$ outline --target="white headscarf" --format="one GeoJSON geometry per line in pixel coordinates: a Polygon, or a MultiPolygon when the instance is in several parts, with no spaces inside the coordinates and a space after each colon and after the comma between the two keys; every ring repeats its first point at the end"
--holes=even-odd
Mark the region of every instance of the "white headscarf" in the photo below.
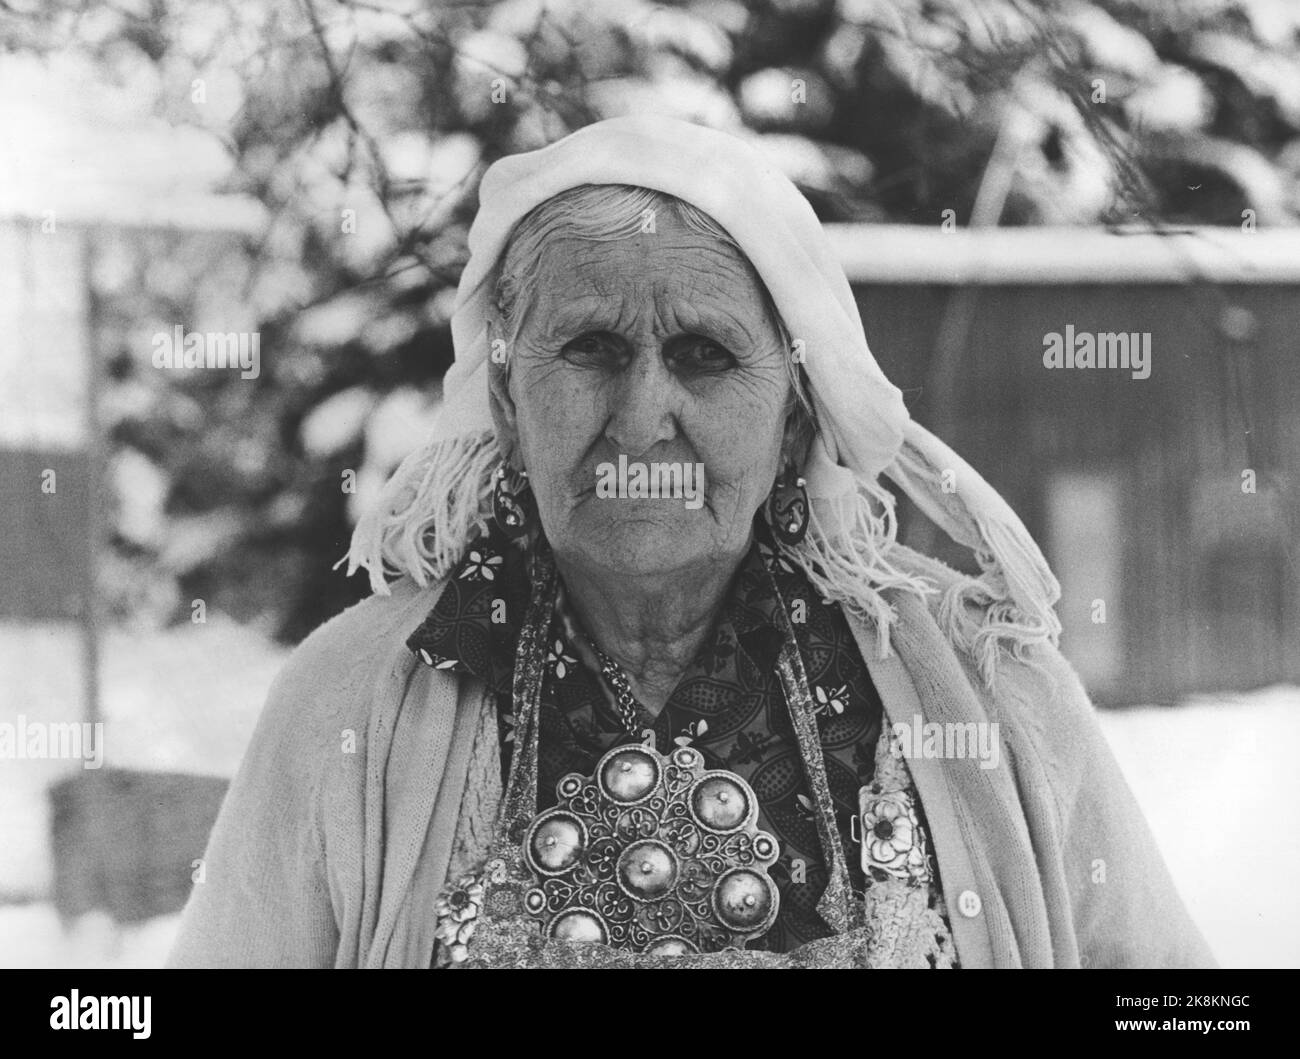
{"type": "Polygon", "coordinates": [[[802,355],[821,434],[804,470],[813,511],[809,538],[791,554],[821,591],[859,609],[876,623],[885,652],[893,610],[878,593],[887,587],[933,592],[894,539],[893,497],[877,480],[883,473],[956,541],[973,549],[984,573],[980,578],[962,578],[941,609],[950,636],[974,655],[987,682],[994,679],[998,642],[1015,650],[1031,642],[1056,642],[1061,627],[1052,609],[1060,588],[1020,520],[992,487],[948,447],[910,418],[899,389],[886,378],[870,353],[851,287],[811,207],[791,182],[745,141],[725,133],[660,115],[598,121],[543,149],[502,158],[489,168],[480,184],[480,208],[468,236],[470,257],[460,282],[452,326],[455,361],[444,380],[444,404],[433,439],[399,466],[378,506],[359,522],[349,557],[349,572],[366,565],[377,591],[385,591],[384,574],[408,573],[422,584],[443,574],[466,548],[475,525],[485,517],[484,474],[497,459],[488,400],[488,312],[500,258],[517,223],[533,208],[563,191],[585,184],[626,184],[658,190],[694,205],[727,230],[761,277],[802,355]]]}

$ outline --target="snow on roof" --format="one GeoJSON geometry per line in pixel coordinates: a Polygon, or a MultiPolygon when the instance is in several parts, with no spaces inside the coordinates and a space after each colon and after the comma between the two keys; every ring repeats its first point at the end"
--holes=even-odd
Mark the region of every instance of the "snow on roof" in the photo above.
{"type": "Polygon", "coordinates": [[[46,57],[11,55],[0,68],[0,218],[45,218],[52,210],[58,223],[99,223],[223,230],[255,230],[262,217],[261,205],[249,198],[220,194],[217,190],[231,172],[231,159],[214,135],[196,126],[172,124],[148,112],[149,101],[127,87],[110,84],[91,62],[68,53],[46,57]]]}

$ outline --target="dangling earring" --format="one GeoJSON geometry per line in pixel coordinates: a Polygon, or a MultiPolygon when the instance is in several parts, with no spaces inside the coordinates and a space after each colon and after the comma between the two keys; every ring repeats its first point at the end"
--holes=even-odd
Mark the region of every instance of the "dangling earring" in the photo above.
{"type": "Polygon", "coordinates": [[[512,539],[522,536],[529,531],[535,509],[535,502],[527,480],[528,476],[526,471],[515,471],[503,463],[496,468],[493,477],[493,517],[499,528],[506,536],[512,539]]]}
{"type": "Polygon", "coordinates": [[[806,480],[797,474],[791,464],[776,480],[768,500],[767,509],[768,521],[774,534],[781,543],[790,546],[798,545],[805,537],[809,523],[809,500],[806,489],[806,480]]]}

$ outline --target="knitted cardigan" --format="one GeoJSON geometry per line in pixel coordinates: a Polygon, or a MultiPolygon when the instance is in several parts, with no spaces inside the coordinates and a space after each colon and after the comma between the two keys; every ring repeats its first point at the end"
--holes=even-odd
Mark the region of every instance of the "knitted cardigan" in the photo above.
{"type": "MultiPolygon", "coordinates": [[[[220,809],[168,966],[429,967],[434,943],[434,900],[449,876],[467,868],[457,851],[484,846],[501,790],[492,705],[480,680],[419,665],[403,642],[435,603],[442,584],[421,588],[403,579],[389,596],[372,596],[321,627],[298,647],[273,685],[243,762],[220,809]]],[[[927,604],[911,593],[894,593],[893,654],[878,658],[874,629],[847,615],[890,723],[997,723],[1002,755],[997,767],[983,769],[975,758],[910,757],[908,763],[928,820],[959,961],[963,967],[1213,967],[1213,957],[1190,919],[1074,672],[1055,649],[1030,648],[1024,662],[1004,657],[995,696],[982,686],[969,662],[954,651],[927,604]]],[[[940,563],[912,556],[943,589],[958,575],[940,563]]]]}

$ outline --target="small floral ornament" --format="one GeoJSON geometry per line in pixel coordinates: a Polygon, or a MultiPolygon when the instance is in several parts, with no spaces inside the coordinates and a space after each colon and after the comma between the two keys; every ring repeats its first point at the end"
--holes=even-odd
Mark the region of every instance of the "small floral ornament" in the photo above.
{"type": "Polygon", "coordinates": [[[707,720],[702,719],[688,723],[682,735],[675,737],[673,741],[676,746],[683,747],[691,745],[695,739],[703,737],[709,729],[707,720]]]}
{"type": "Polygon", "coordinates": [[[769,743],[775,738],[770,733],[756,732],[751,733],[742,731],[737,736],[727,760],[728,765],[755,763],[761,763],[769,743]]]}
{"type": "Polygon", "coordinates": [[[468,957],[468,944],[473,935],[482,906],[484,894],[484,885],[476,876],[467,875],[446,887],[436,900],[434,908],[438,919],[434,936],[447,947],[449,960],[453,965],[461,963],[468,957]]]}
{"type": "Polygon", "coordinates": [[[495,580],[496,569],[504,563],[504,557],[487,550],[471,549],[468,555],[464,569],[460,575],[462,579],[473,579],[491,581],[495,580]]]}
{"type": "Polygon", "coordinates": [[[797,571],[795,567],[780,551],[761,541],[759,545],[760,554],[769,570],[779,571],[788,574],[793,574],[797,571]]]}
{"type": "Polygon", "coordinates": [[[608,838],[595,842],[586,857],[587,863],[592,873],[599,879],[612,879],[617,869],[617,863],[621,848],[615,840],[608,838]]]}
{"type": "Polygon", "coordinates": [[[552,647],[548,650],[547,663],[556,678],[562,680],[566,677],[569,667],[577,664],[577,658],[566,653],[564,641],[557,638],[552,647]]]}
{"type": "Polygon", "coordinates": [[[848,699],[848,686],[846,684],[834,689],[828,690],[819,685],[814,687],[813,691],[817,704],[815,712],[820,714],[833,715],[841,715],[846,708],[848,699]]]}
{"type": "Polygon", "coordinates": [[[736,653],[736,646],[726,629],[720,627],[712,641],[699,653],[697,659],[709,674],[713,674],[719,671],[726,665],[726,660],[736,653]]]}
{"type": "Polygon", "coordinates": [[[418,653],[424,664],[433,668],[443,670],[453,669],[459,664],[457,659],[453,658],[444,658],[432,655],[428,650],[421,648],[418,653]]]}
{"type": "Polygon", "coordinates": [[[811,798],[801,792],[796,794],[797,812],[801,819],[808,821],[816,821],[816,808],[811,798]]]}
{"type": "Polygon", "coordinates": [[[874,790],[875,797],[862,811],[862,845],[865,869],[880,878],[880,874],[918,884],[929,880],[929,873],[924,838],[910,793],[902,790],[881,793],[874,790]]]}

